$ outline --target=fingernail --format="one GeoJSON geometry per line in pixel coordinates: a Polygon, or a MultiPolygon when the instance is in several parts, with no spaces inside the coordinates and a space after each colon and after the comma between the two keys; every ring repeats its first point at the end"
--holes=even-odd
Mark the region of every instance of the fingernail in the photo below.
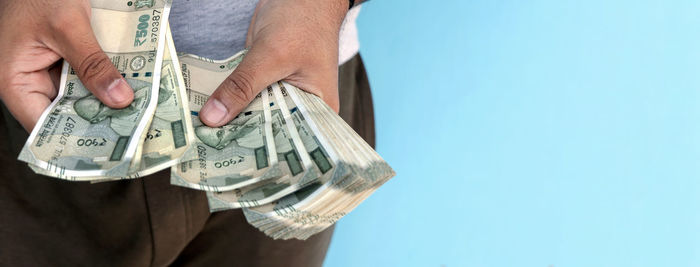
{"type": "Polygon", "coordinates": [[[131,95],[131,90],[126,82],[122,79],[117,79],[111,83],[108,87],[106,91],[108,96],[115,104],[119,104],[130,101],[131,95]]]}
{"type": "Polygon", "coordinates": [[[226,116],[228,112],[226,106],[222,104],[218,99],[212,98],[210,102],[209,100],[202,109],[201,114],[207,121],[214,123],[220,123],[226,116]]]}

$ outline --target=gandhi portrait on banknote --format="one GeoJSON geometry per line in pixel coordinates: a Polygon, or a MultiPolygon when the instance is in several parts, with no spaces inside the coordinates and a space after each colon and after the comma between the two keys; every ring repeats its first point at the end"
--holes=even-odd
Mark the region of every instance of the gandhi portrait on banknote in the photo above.
{"type": "Polygon", "coordinates": [[[245,142],[246,138],[244,137],[254,132],[258,127],[258,125],[230,123],[221,127],[214,128],[202,125],[195,128],[195,134],[201,142],[209,146],[218,150],[222,150],[233,142],[237,142],[239,146],[247,147],[241,144],[245,142]]]}

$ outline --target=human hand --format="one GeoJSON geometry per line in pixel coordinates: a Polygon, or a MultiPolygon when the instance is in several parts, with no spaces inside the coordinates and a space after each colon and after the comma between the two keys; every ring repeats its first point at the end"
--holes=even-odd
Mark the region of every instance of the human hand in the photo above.
{"type": "Polygon", "coordinates": [[[214,92],[200,112],[200,119],[209,126],[214,127],[222,126],[230,121],[250,103],[258,93],[274,82],[281,80],[319,96],[332,108],[337,112],[339,108],[338,93],[338,43],[340,27],[347,11],[348,0],[260,0],[257,6],[248,31],[246,45],[250,49],[243,60],[228,78],[214,92]]]}
{"type": "Polygon", "coordinates": [[[113,65],[98,43],[93,33],[90,23],[91,8],[88,0],[1,0],[0,5],[0,65],[3,69],[0,73],[0,97],[14,117],[18,120],[27,131],[31,131],[42,113],[57,95],[58,77],[62,66],[56,63],[63,57],[76,71],[78,76],[87,89],[108,106],[114,108],[123,108],[130,104],[133,99],[133,91],[113,65]]]}

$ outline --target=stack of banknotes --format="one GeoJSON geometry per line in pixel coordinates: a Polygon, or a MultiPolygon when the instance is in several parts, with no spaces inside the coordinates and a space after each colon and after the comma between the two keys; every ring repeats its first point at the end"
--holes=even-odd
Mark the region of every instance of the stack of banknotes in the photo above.
{"type": "Polygon", "coordinates": [[[305,239],[327,228],[353,209],[395,174],[389,165],[330,108],[319,98],[284,82],[273,83],[257,96],[246,109],[225,126],[213,128],[205,125],[198,119],[199,111],[222,81],[232,73],[245,56],[245,50],[226,60],[212,60],[189,54],[177,54],[167,24],[171,0],[92,0],[92,25],[100,45],[134,90],[134,102],[124,109],[112,109],[103,104],[84,87],[70,66],[64,62],[58,96],[41,116],[19,156],[37,173],[71,181],[107,182],[116,180],[136,179],[170,167],[172,184],[207,192],[211,212],[241,207],[249,223],[275,239],[305,239]]]}

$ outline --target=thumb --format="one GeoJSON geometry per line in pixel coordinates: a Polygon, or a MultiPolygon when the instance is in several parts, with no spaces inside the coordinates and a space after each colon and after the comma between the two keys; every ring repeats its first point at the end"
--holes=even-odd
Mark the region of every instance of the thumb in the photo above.
{"type": "Polygon", "coordinates": [[[221,84],[210,97],[200,112],[200,120],[207,125],[211,127],[218,127],[224,125],[229,122],[243,110],[244,110],[255,97],[259,93],[267,86],[288,76],[292,71],[285,67],[283,53],[279,49],[269,49],[259,45],[250,49],[250,50],[240,64],[221,84]]]}
{"type": "Polygon", "coordinates": [[[62,57],[69,63],[87,89],[91,92],[102,102],[106,105],[112,108],[122,108],[128,106],[133,100],[133,91],[121,75],[114,66],[111,61],[102,50],[94,35],[87,16],[77,16],[76,21],[69,26],[62,29],[56,34],[57,50],[62,57]]]}

